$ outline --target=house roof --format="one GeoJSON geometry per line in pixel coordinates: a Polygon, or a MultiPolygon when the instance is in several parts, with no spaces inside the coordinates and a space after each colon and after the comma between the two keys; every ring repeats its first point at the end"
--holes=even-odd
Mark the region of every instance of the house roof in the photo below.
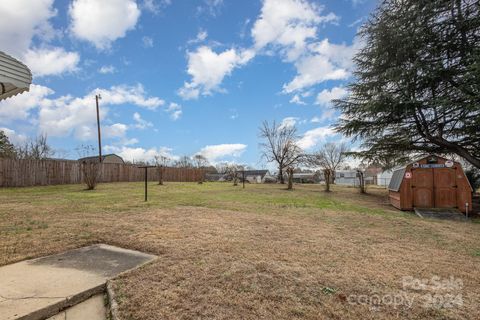
{"type": "Polygon", "coordinates": [[[29,87],[32,81],[32,77],[31,72],[28,67],[21,62],[6,54],[0,51],[0,100],[3,100],[29,90],[29,87]]]}
{"type": "MultiPolygon", "coordinates": [[[[81,161],[98,161],[99,157],[97,156],[88,156],[90,157],[84,157],[77,160],[81,161]]],[[[106,155],[102,155],[102,162],[104,161],[106,157],[115,157],[120,158],[123,162],[123,158],[115,154],[104,154],[106,155]]]]}
{"type": "Polygon", "coordinates": [[[257,176],[259,175],[263,177],[264,176],[268,173],[268,170],[244,170],[245,176],[257,176]]]}
{"type": "Polygon", "coordinates": [[[295,173],[293,174],[293,178],[313,178],[318,176],[318,173],[313,172],[311,173],[295,173]]]}

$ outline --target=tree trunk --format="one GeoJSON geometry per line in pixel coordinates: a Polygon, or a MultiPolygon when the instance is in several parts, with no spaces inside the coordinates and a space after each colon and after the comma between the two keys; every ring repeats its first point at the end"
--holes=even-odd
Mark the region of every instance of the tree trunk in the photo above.
{"type": "Polygon", "coordinates": [[[162,185],[163,185],[163,172],[164,170],[163,166],[160,166],[159,169],[159,183],[157,184],[162,185]]]}
{"type": "Polygon", "coordinates": [[[358,169],[357,174],[359,178],[359,184],[360,192],[363,194],[367,193],[366,192],[365,184],[364,173],[358,169]]]}
{"type": "Polygon", "coordinates": [[[279,169],[278,178],[281,184],[284,184],[285,183],[283,173],[283,168],[281,164],[279,167],[279,169]]]}
{"type": "Polygon", "coordinates": [[[330,169],[324,169],[325,186],[325,190],[326,192],[330,192],[331,175],[331,173],[330,169]]]}
{"type": "Polygon", "coordinates": [[[289,168],[287,169],[288,181],[288,185],[287,189],[290,190],[294,189],[293,188],[293,168],[289,168]]]}

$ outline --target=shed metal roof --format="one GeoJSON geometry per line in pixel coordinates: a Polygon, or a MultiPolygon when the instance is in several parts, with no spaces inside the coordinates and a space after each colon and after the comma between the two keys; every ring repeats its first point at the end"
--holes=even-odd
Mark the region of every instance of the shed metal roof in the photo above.
{"type": "MultiPolygon", "coordinates": [[[[89,157],[84,157],[77,160],[82,162],[84,161],[88,162],[91,161],[98,162],[99,158],[99,156],[87,156],[89,157]]],[[[115,157],[121,159],[123,163],[124,162],[123,158],[115,154],[106,154],[102,155],[102,162],[108,157],[115,157]]]]}
{"type": "Polygon", "coordinates": [[[391,179],[389,185],[389,190],[397,192],[398,191],[399,191],[406,169],[406,167],[404,167],[394,171],[391,179]]]}
{"type": "Polygon", "coordinates": [[[8,55],[0,51],[0,100],[3,100],[7,98],[29,90],[29,87],[32,81],[32,76],[30,71],[28,67],[19,61],[8,55]]]}

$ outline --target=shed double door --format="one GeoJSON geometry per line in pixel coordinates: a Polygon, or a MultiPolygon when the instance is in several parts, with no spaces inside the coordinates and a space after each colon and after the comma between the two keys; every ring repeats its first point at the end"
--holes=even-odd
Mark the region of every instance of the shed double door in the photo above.
{"type": "Polygon", "coordinates": [[[423,208],[430,208],[434,207],[439,208],[450,208],[457,207],[456,195],[457,193],[456,178],[455,169],[451,168],[420,168],[412,170],[413,202],[414,207],[423,208]]]}

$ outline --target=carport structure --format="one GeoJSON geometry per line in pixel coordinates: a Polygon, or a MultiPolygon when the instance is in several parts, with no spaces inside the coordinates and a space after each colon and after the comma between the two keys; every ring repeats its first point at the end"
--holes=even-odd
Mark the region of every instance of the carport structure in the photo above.
{"type": "Polygon", "coordinates": [[[24,92],[29,90],[30,85],[32,81],[32,77],[31,72],[27,66],[21,62],[14,58],[0,51],[0,101],[24,92]]]}
{"type": "Polygon", "coordinates": [[[422,158],[394,171],[389,186],[389,195],[390,203],[395,207],[401,210],[412,210],[415,208],[456,208],[464,213],[471,210],[472,202],[472,194],[473,190],[464,172],[460,163],[439,156],[431,155],[426,157],[422,158]]]}

